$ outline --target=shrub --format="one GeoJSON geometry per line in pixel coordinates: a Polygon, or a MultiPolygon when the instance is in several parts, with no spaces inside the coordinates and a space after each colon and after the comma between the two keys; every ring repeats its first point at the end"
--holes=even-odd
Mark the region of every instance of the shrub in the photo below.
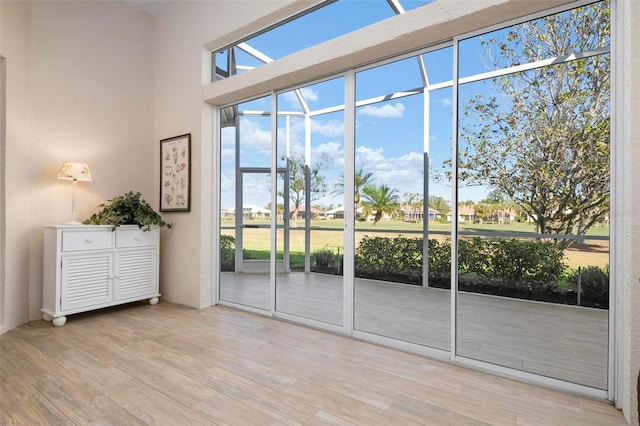
{"type": "Polygon", "coordinates": [[[450,240],[439,241],[435,239],[429,239],[428,244],[429,249],[428,256],[429,279],[443,279],[450,280],[451,266],[451,247],[450,240]]]}
{"type": "Polygon", "coordinates": [[[458,239],[458,269],[461,274],[469,273],[481,276],[489,274],[489,267],[493,253],[492,250],[491,240],[484,240],[478,237],[475,237],[471,239],[458,239]]]}
{"type": "Polygon", "coordinates": [[[235,241],[234,237],[227,235],[220,235],[220,259],[221,271],[235,271],[235,241]]]}
{"type": "Polygon", "coordinates": [[[324,248],[316,250],[312,254],[312,259],[316,267],[323,268],[327,268],[330,266],[339,266],[340,261],[340,257],[337,253],[325,246],[324,248]]]}
{"type": "Polygon", "coordinates": [[[562,247],[550,241],[526,241],[514,239],[484,240],[490,245],[489,254],[489,260],[486,270],[478,273],[488,279],[515,284],[523,284],[533,288],[543,288],[549,286],[555,286],[560,279],[566,267],[564,263],[564,251],[562,247]]]}
{"type": "MultiPolygon", "coordinates": [[[[563,247],[548,241],[525,241],[514,239],[482,239],[477,237],[470,239],[460,239],[458,245],[458,261],[460,274],[487,284],[499,284],[514,288],[521,287],[543,290],[551,286],[555,287],[562,276],[565,268],[563,247]]],[[[356,249],[356,273],[358,277],[382,279],[391,281],[420,284],[422,280],[422,239],[399,237],[394,238],[374,237],[364,237],[356,249]]],[[[429,281],[442,285],[450,278],[451,258],[451,240],[440,241],[432,238],[429,242],[429,281]]]]}
{"type": "Polygon", "coordinates": [[[395,238],[373,237],[366,236],[360,242],[356,250],[356,277],[382,279],[396,282],[421,283],[422,278],[422,239],[408,238],[400,236],[395,238]]]}
{"type": "Polygon", "coordinates": [[[581,280],[582,295],[586,298],[601,305],[608,305],[609,287],[609,267],[608,265],[603,268],[595,266],[589,266],[582,268],[579,270],[572,270],[568,275],[568,280],[577,291],[578,280],[579,276],[581,280]]]}

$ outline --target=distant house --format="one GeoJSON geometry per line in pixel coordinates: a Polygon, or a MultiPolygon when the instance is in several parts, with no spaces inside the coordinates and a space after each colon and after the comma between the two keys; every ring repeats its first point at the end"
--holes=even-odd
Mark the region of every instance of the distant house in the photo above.
{"type": "MultiPolygon", "coordinates": [[[[329,210],[323,213],[324,217],[328,219],[344,219],[344,206],[339,206],[337,207],[329,210]]],[[[362,207],[359,207],[355,212],[356,218],[358,218],[363,215],[362,214],[362,207]]]]}
{"type": "MultiPolygon", "coordinates": [[[[326,213],[324,211],[311,206],[309,210],[310,214],[311,212],[311,217],[314,218],[321,215],[323,215],[326,213]]],[[[307,210],[305,205],[300,205],[298,209],[298,217],[303,217],[307,214],[307,210]]],[[[290,218],[293,218],[293,215],[295,211],[295,207],[290,207],[289,214],[290,214],[290,218]]]]}
{"type": "Polygon", "coordinates": [[[428,207],[428,220],[440,220],[442,217],[442,212],[438,210],[431,207],[428,207]]]}
{"type": "Polygon", "coordinates": [[[344,219],[344,206],[339,206],[337,207],[329,210],[324,213],[325,217],[329,219],[344,219]]]}
{"type": "MultiPolygon", "coordinates": [[[[403,221],[422,221],[424,218],[424,209],[421,207],[413,207],[407,204],[402,204],[399,209],[404,215],[403,221]]],[[[428,207],[428,220],[439,220],[442,216],[441,212],[431,207],[428,207]]]]}
{"type": "MultiPolygon", "coordinates": [[[[270,210],[256,205],[250,204],[243,204],[243,219],[246,220],[263,219],[270,218],[270,210]]],[[[227,217],[227,218],[235,216],[235,206],[234,208],[226,209],[221,210],[222,217],[227,217]]]]}
{"type": "Polygon", "coordinates": [[[491,220],[496,223],[501,224],[510,224],[514,222],[516,217],[516,211],[513,209],[506,210],[497,210],[491,213],[491,220]]]}
{"type": "Polygon", "coordinates": [[[401,204],[398,209],[403,216],[403,220],[413,222],[418,221],[422,221],[423,217],[423,209],[421,208],[414,207],[408,204],[401,204]]]}
{"type": "Polygon", "coordinates": [[[474,205],[470,204],[462,204],[464,205],[459,205],[458,212],[459,221],[462,222],[469,222],[473,223],[475,219],[475,209],[474,205]]]}

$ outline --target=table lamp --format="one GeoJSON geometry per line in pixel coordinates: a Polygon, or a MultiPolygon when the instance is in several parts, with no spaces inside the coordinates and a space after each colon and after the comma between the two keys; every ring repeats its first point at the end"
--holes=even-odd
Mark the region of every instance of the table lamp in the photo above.
{"type": "Polygon", "coordinates": [[[77,181],[91,181],[92,178],[90,170],[87,164],[78,162],[64,162],[60,168],[57,175],[58,179],[68,180],[72,180],[73,189],[72,202],[72,219],[65,224],[74,225],[78,225],[81,223],[76,220],[76,203],[77,181]]]}

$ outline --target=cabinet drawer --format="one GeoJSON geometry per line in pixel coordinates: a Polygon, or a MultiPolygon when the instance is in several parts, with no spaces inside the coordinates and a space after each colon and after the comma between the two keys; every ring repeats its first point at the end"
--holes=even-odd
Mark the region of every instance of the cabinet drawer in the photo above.
{"type": "Polygon", "coordinates": [[[149,246],[155,246],[157,243],[157,236],[158,234],[157,229],[152,229],[148,231],[143,231],[136,227],[135,229],[116,229],[116,248],[149,246]]]}
{"type": "Polygon", "coordinates": [[[62,251],[66,252],[70,251],[91,250],[108,249],[112,247],[112,241],[111,232],[108,228],[104,230],[84,231],[62,231],[62,251]]]}

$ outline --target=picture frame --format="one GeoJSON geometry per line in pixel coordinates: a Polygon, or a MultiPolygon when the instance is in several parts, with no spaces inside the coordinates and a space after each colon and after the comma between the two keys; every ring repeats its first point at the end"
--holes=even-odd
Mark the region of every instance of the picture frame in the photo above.
{"type": "Polygon", "coordinates": [[[162,212],[186,212],[190,211],[191,164],[191,133],[164,139],[160,140],[160,206],[159,210],[162,212]]]}

